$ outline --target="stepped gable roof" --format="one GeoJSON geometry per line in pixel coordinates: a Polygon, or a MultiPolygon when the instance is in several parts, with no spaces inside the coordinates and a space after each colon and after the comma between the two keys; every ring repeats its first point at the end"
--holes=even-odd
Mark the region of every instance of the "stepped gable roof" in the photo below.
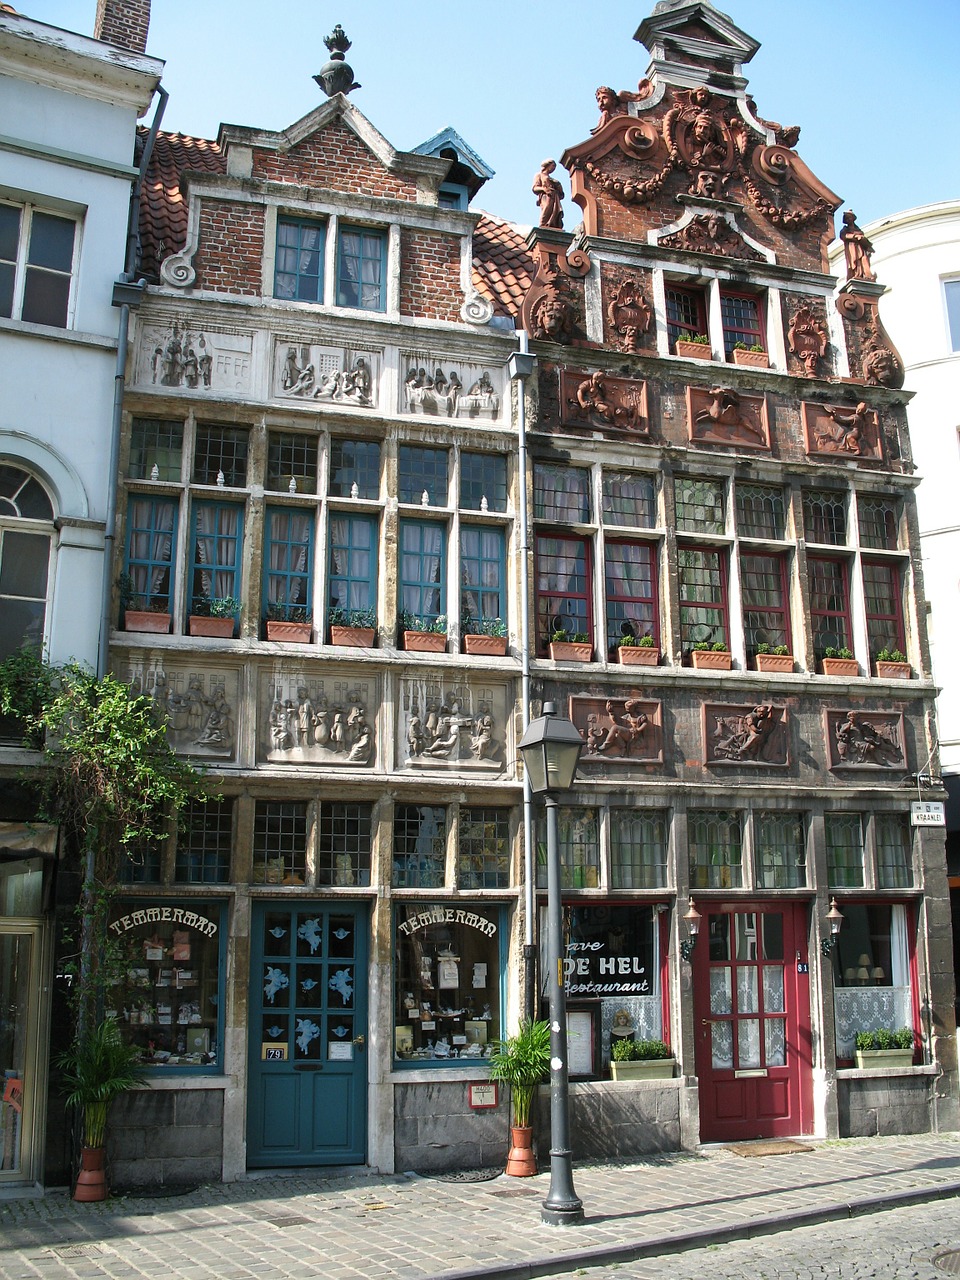
{"type": "MultiPolygon", "coordinates": [[[[178,133],[161,132],[157,136],[143,185],[140,215],[140,232],[142,257],[141,270],[148,278],[157,279],[161,261],[171,253],[179,252],[184,246],[187,228],[187,206],[181,190],[181,176],[187,172],[225,173],[226,169],[225,159],[217,142],[178,133]]],[[[138,130],[141,147],[146,138],[147,130],[142,128],[138,130]]]]}
{"type": "Polygon", "coordinates": [[[531,285],[536,272],[536,264],[526,244],[525,230],[488,213],[482,213],[480,221],[474,230],[473,243],[473,283],[477,290],[494,304],[495,314],[502,316],[518,317],[523,300],[531,285]]]}

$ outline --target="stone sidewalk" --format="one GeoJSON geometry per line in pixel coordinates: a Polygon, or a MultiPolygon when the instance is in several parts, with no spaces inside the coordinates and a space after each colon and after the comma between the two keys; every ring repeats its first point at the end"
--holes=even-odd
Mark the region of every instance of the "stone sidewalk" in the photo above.
{"type": "Polygon", "coordinates": [[[0,1280],[86,1280],[95,1276],[121,1280],[296,1280],[314,1277],[330,1280],[524,1278],[655,1255],[935,1199],[952,1200],[943,1210],[955,1223],[960,1247],[960,1134],[805,1144],[801,1152],[745,1158],[729,1148],[707,1148],[695,1155],[662,1155],[628,1164],[576,1166],[574,1179],[588,1219],[580,1227],[550,1228],[540,1223],[540,1205],[550,1181],[546,1172],[528,1180],[449,1181],[442,1178],[344,1171],[259,1177],[228,1185],[210,1185],[168,1198],[120,1196],[102,1205],[77,1205],[61,1190],[35,1199],[0,1199],[0,1280]]]}

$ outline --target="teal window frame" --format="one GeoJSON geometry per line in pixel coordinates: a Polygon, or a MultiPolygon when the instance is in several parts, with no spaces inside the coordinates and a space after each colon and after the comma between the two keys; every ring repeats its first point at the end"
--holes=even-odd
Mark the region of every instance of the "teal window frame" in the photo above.
{"type": "Polygon", "coordinates": [[[387,237],[383,230],[340,224],[337,238],[336,293],[336,305],[369,311],[382,312],[386,310],[386,267],[387,237]],[[359,237],[358,252],[353,252],[347,241],[348,237],[359,237]],[[353,262],[353,279],[348,278],[347,266],[353,262]]]}
{"type": "Polygon", "coordinates": [[[194,610],[194,602],[207,599],[238,598],[240,593],[244,515],[243,505],[235,503],[196,501],[191,512],[191,579],[190,608],[194,610]],[[217,515],[217,530],[212,534],[201,534],[198,530],[197,523],[199,512],[212,509],[217,515]],[[198,552],[201,537],[214,537],[218,555],[213,562],[199,560],[198,552]],[[220,525],[221,514],[232,511],[237,514],[236,530],[232,532],[222,532],[220,525]],[[211,588],[208,592],[202,589],[203,577],[206,573],[211,579],[211,588]],[[222,558],[220,551],[232,548],[231,559],[222,558]]]}
{"type": "Polygon", "coordinates": [[[314,544],[314,514],[311,509],[291,506],[267,506],[265,516],[262,605],[264,616],[268,616],[268,609],[282,604],[285,608],[284,621],[297,621],[289,615],[291,610],[306,609],[306,620],[311,620],[313,603],[312,598],[314,544]],[[306,542],[293,537],[291,516],[300,516],[306,521],[307,537],[306,542]],[[280,537],[275,525],[288,516],[286,531],[280,537]],[[273,550],[276,546],[282,548],[279,565],[275,567],[273,550]]]}
{"type": "Polygon", "coordinates": [[[358,610],[374,610],[376,606],[376,587],[378,571],[378,522],[376,516],[337,511],[329,513],[328,592],[331,607],[340,608],[347,612],[358,610]],[[334,527],[339,522],[345,522],[347,530],[346,540],[334,527]],[[355,536],[359,529],[367,530],[368,543],[355,536]]]}
{"type": "Polygon", "coordinates": [[[506,620],[505,608],[506,542],[503,529],[484,525],[462,524],[460,529],[461,617],[479,621],[506,620]],[[469,550],[467,543],[475,540],[477,545],[469,550]]]}
{"type": "Polygon", "coordinates": [[[273,296],[286,301],[323,302],[325,249],[326,243],[326,223],[315,219],[298,218],[281,215],[277,221],[276,248],[273,296]],[[319,232],[319,245],[312,248],[304,248],[304,231],[309,232],[319,232]],[[317,271],[300,270],[304,253],[315,256],[317,271]],[[296,229],[297,235],[297,244],[280,243],[283,232],[296,229]],[[293,281],[292,292],[281,291],[280,283],[282,277],[293,281]],[[288,254],[296,257],[295,270],[284,270],[281,264],[288,262],[288,254]]]}
{"type": "Polygon", "coordinates": [[[447,531],[446,525],[440,522],[403,519],[399,524],[400,574],[400,609],[402,614],[416,617],[430,624],[446,613],[447,531]],[[439,554],[426,550],[424,543],[425,536],[435,531],[439,534],[439,554]],[[428,559],[437,561],[436,568],[432,572],[424,566],[428,559]]]}
{"type": "Polygon", "coordinates": [[[152,602],[164,601],[167,609],[160,611],[170,613],[176,560],[179,499],[167,496],[134,493],[129,496],[127,512],[127,534],[125,554],[125,573],[131,577],[135,593],[143,598],[143,608],[148,608],[152,602]],[[133,554],[133,542],[139,536],[150,541],[146,554],[133,554]],[[174,513],[170,529],[165,529],[157,516],[163,510],[174,513]],[[141,522],[135,510],[142,505],[145,509],[145,519],[141,522]],[[164,540],[169,540],[164,556],[164,540]]]}

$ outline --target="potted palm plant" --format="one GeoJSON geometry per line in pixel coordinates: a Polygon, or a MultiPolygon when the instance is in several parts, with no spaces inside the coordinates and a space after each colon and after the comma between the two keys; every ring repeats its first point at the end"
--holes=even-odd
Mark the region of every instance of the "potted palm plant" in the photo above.
{"type": "Polygon", "coordinates": [[[189,622],[189,635],[222,638],[233,638],[238,614],[242,604],[236,597],[194,597],[189,622]]]}
{"type": "Polygon", "coordinates": [[[875,656],[876,674],[878,678],[897,679],[910,679],[912,673],[910,665],[905,654],[897,649],[882,648],[875,656]]]}
{"type": "Polygon", "coordinates": [[[461,629],[464,651],[469,654],[489,656],[506,656],[507,628],[502,619],[474,618],[466,614],[461,622],[461,629]]]}
{"type": "Polygon", "coordinates": [[[423,616],[401,613],[400,626],[403,637],[404,650],[422,652],[444,652],[446,645],[447,619],[445,615],[423,616]]]}
{"type": "Polygon", "coordinates": [[[717,641],[712,644],[708,642],[699,642],[693,645],[691,651],[691,659],[693,668],[715,670],[730,670],[732,663],[732,658],[725,642],[717,641]]]}
{"type": "Polygon", "coordinates": [[[521,1021],[518,1032],[514,1036],[496,1041],[490,1060],[490,1078],[510,1085],[513,1120],[511,1131],[511,1144],[505,1171],[510,1176],[532,1176],[538,1173],[533,1149],[531,1115],[533,1102],[540,1082],[548,1075],[550,1067],[550,1027],[546,1021],[521,1021]]]}
{"type": "Polygon", "coordinates": [[[713,360],[713,355],[708,335],[703,333],[696,333],[684,331],[677,338],[675,342],[675,351],[678,356],[703,360],[713,360]]]}
{"type": "Polygon", "coordinates": [[[376,612],[372,609],[348,609],[336,604],[328,610],[328,620],[330,627],[330,641],[331,645],[367,648],[372,648],[375,640],[376,612]]]}
{"type": "Polygon", "coordinates": [[[144,1084],[139,1048],[124,1041],[115,1020],[107,1019],[88,1030],[80,1032],[72,1045],[59,1056],[58,1065],[62,1072],[62,1085],[68,1109],[80,1111],[83,1133],[80,1169],[73,1198],[85,1202],[104,1200],[108,1192],[104,1162],[105,1133],[109,1109],[114,1099],[130,1089],[144,1084]]]}
{"type": "Polygon", "coordinates": [[[757,645],[755,656],[756,671],[771,673],[792,673],[794,668],[794,657],[786,645],[780,645],[772,646],[765,642],[757,645]]]}
{"type": "Polygon", "coordinates": [[[624,665],[639,665],[654,666],[658,665],[660,657],[659,651],[655,646],[652,635],[645,635],[638,637],[631,633],[622,637],[618,643],[618,654],[619,662],[624,665]]]}
{"type": "Polygon", "coordinates": [[[846,647],[836,647],[830,646],[825,648],[822,660],[822,668],[824,674],[833,676],[854,677],[859,675],[859,666],[850,649],[846,647]]]}
{"type": "Polygon", "coordinates": [[[645,1079],[671,1079],[674,1073],[675,1059],[671,1050],[661,1039],[650,1039],[614,1038],[611,1047],[611,1076],[614,1081],[645,1079]]]}

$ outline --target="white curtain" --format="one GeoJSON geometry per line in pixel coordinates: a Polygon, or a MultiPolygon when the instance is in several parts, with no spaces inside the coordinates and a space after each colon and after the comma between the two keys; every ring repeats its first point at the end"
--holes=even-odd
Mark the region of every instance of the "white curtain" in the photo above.
{"type": "Polygon", "coordinates": [[[269,605],[282,604],[305,607],[308,594],[307,574],[311,531],[311,517],[305,513],[293,511],[274,512],[270,516],[270,532],[269,565],[267,596],[269,605]]]}
{"type": "Polygon", "coordinates": [[[132,502],[129,519],[132,531],[129,550],[129,571],[136,593],[144,597],[145,604],[151,596],[169,594],[169,576],[172,553],[176,508],[174,503],[155,503],[148,499],[132,502]],[[141,563],[134,561],[151,561],[153,566],[141,563]]]}
{"type": "Polygon", "coordinates": [[[212,600],[237,595],[237,559],[239,548],[240,507],[198,504],[195,510],[196,557],[199,568],[200,592],[193,593],[212,600]]]}

